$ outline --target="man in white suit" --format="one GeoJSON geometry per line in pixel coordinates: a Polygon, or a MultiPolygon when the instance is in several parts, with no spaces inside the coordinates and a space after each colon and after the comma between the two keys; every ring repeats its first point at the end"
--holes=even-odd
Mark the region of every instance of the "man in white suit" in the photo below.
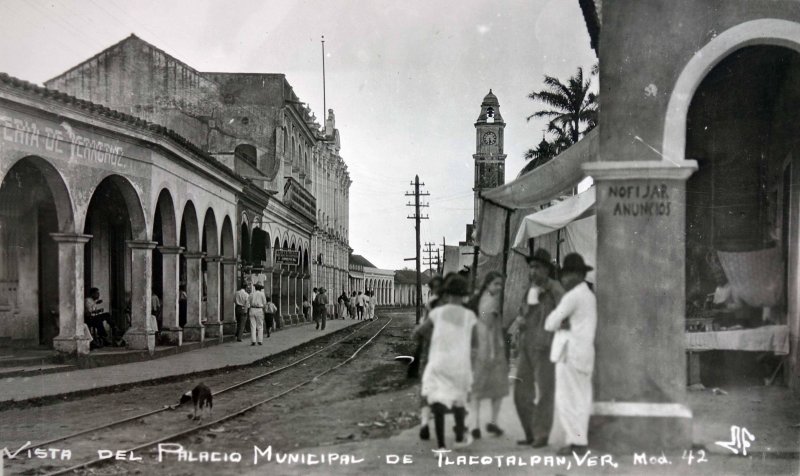
{"type": "Polygon", "coordinates": [[[556,365],[555,406],[553,424],[549,438],[550,445],[565,445],[558,450],[558,455],[582,454],[586,453],[588,442],[588,429],[592,403],[592,376],[595,356],[594,341],[597,322],[596,298],[585,281],[586,273],[594,268],[585,264],[583,259],[578,253],[571,253],[565,257],[564,263],[561,273],[561,280],[566,291],[557,307],[546,318],[545,329],[556,333],[553,340],[550,358],[556,365]]]}

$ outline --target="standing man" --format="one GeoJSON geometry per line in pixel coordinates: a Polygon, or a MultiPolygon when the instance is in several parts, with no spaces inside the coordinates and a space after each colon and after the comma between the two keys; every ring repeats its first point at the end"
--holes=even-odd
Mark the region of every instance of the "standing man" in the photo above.
{"type": "Polygon", "coordinates": [[[359,291],[356,299],[356,303],[358,319],[362,320],[364,316],[364,310],[366,299],[365,295],[360,291],[359,291]]]}
{"type": "Polygon", "coordinates": [[[235,314],[237,326],[236,334],[237,342],[241,342],[248,313],[248,306],[249,294],[251,290],[249,285],[242,281],[238,291],[235,294],[234,300],[235,302],[235,314]]]}
{"type": "Polygon", "coordinates": [[[317,312],[316,299],[316,298],[318,294],[318,288],[314,287],[312,290],[312,297],[311,299],[312,307],[311,311],[312,315],[312,319],[315,323],[317,322],[319,317],[317,312]]]}
{"type": "Polygon", "coordinates": [[[318,293],[314,301],[314,313],[317,315],[316,328],[317,329],[325,330],[326,325],[327,311],[328,299],[325,288],[319,288],[318,293]]]}
{"type": "Polygon", "coordinates": [[[250,294],[248,301],[249,307],[249,317],[251,333],[251,346],[259,345],[263,345],[264,321],[264,309],[267,303],[266,297],[262,291],[263,287],[261,284],[256,284],[254,292],[250,294]]]}
{"type": "Polygon", "coordinates": [[[560,280],[567,291],[554,311],[547,316],[545,326],[547,330],[556,332],[552,346],[551,359],[556,365],[555,411],[553,425],[550,435],[550,444],[563,445],[558,451],[557,455],[586,454],[588,442],[587,436],[592,404],[592,376],[595,356],[594,341],[597,322],[596,297],[585,282],[587,272],[593,269],[585,264],[582,256],[576,253],[570,253],[565,258],[560,280]]]}
{"type": "Polygon", "coordinates": [[[265,325],[266,332],[268,339],[270,336],[275,322],[276,314],[278,310],[276,305],[272,302],[270,297],[266,297],[266,304],[264,309],[265,325]]]}
{"type": "Polygon", "coordinates": [[[564,294],[564,289],[558,282],[550,278],[552,267],[550,254],[545,249],[537,249],[533,255],[528,258],[530,286],[521,308],[521,316],[516,318],[520,329],[519,348],[519,361],[514,388],[514,399],[519,419],[526,438],[517,442],[522,445],[531,445],[537,448],[546,446],[553,419],[554,375],[554,367],[550,360],[550,351],[553,334],[545,329],[545,319],[556,307],[564,294]]]}

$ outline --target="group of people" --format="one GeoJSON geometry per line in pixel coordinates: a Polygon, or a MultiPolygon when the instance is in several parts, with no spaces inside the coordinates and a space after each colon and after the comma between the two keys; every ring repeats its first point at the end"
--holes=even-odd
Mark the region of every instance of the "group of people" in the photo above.
{"type": "Polygon", "coordinates": [[[247,283],[243,283],[235,294],[234,298],[236,322],[237,322],[236,337],[237,341],[241,343],[246,324],[249,322],[251,346],[263,345],[264,331],[269,338],[274,327],[276,315],[278,310],[270,297],[265,295],[262,284],[258,283],[254,284],[255,290],[252,290],[251,285],[247,283]]]}
{"type": "Polygon", "coordinates": [[[591,269],[577,252],[566,255],[562,268],[556,269],[547,250],[540,249],[528,258],[530,283],[516,318],[504,321],[502,299],[504,280],[502,273],[488,272],[478,292],[471,296],[466,278],[456,273],[430,281],[431,291],[425,320],[414,332],[420,343],[417,359],[425,361],[421,389],[422,404],[420,438],[430,439],[429,421],[433,415],[438,448],[445,448],[444,418],[447,412],[455,415],[455,445],[463,446],[482,436],[480,410],[482,401],[489,401],[492,409],[485,431],[498,436],[504,433],[497,422],[503,398],[509,394],[509,379],[514,381],[514,401],[524,436],[518,443],[539,448],[549,445],[559,447],[558,454],[585,453],[588,445],[588,427],[592,401],[592,376],[594,364],[594,340],[597,318],[595,295],[584,278],[591,269]],[[517,334],[520,338],[516,376],[509,378],[509,361],[508,336],[517,334]],[[472,414],[470,432],[466,422],[468,413],[472,414]]]}

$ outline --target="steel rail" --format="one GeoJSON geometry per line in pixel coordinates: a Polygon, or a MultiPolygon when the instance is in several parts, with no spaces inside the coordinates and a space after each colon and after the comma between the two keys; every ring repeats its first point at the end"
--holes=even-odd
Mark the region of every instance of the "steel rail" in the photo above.
{"type": "MultiPolygon", "coordinates": [[[[132,416],[62,436],[51,439],[25,448],[27,450],[31,450],[69,439],[109,428],[163,412],[174,409],[173,405],[164,407],[148,411],[132,416]]],[[[370,326],[372,323],[378,321],[373,321],[362,326],[340,339],[298,360],[284,366],[256,376],[212,393],[215,396],[281,372],[301,363],[317,355],[322,352],[340,344],[362,330],[370,326]]]]}
{"type": "MultiPolygon", "coordinates": [[[[302,382],[284,391],[248,406],[240,410],[212,421],[156,439],[146,443],[127,449],[123,450],[124,454],[143,450],[164,442],[176,439],[196,432],[240,416],[262,405],[286,395],[304,386],[341,367],[351,361],[368,345],[392,322],[393,318],[390,318],[378,331],[356,350],[353,354],[343,361],[331,367],[309,379],[302,382]]],[[[46,474],[45,476],[56,476],[68,473],[100,463],[106,463],[110,461],[108,458],[101,459],[97,458],[81,464],[46,474]]]]}

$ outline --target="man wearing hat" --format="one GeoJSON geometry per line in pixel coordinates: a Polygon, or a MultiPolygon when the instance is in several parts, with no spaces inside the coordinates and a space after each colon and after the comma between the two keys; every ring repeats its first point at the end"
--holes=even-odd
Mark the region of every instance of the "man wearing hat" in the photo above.
{"type": "Polygon", "coordinates": [[[325,330],[326,324],[328,299],[325,288],[319,288],[318,293],[314,300],[313,305],[314,314],[316,317],[316,329],[325,330]]]}
{"type": "Polygon", "coordinates": [[[550,351],[553,334],[544,328],[545,319],[549,313],[555,309],[564,294],[564,290],[559,282],[551,278],[553,267],[549,253],[543,249],[537,249],[533,255],[528,257],[530,286],[521,307],[521,315],[517,319],[520,329],[518,369],[514,386],[514,399],[519,419],[526,438],[517,442],[521,444],[542,447],[547,445],[549,433],[552,425],[554,389],[554,367],[550,360],[550,351]]]}
{"type": "Polygon", "coordinates": [[[558,450],[558,455],[582,454],[586,453],[588,442],[587,436],[592,404],[592,375],[595,355],[594,342],[597,321],[596,298],[585,281],[586,273],[594,268],[585,264],[582,256],[576,253],[570,253],[565,258],[561,273],[561,281],[567,291],[556,308],[546,318],[545,329],[556,332],[551,349],[551,361],[555,363],[555,409],[550,437],[550,445],[565,445],[558,450]]]}

